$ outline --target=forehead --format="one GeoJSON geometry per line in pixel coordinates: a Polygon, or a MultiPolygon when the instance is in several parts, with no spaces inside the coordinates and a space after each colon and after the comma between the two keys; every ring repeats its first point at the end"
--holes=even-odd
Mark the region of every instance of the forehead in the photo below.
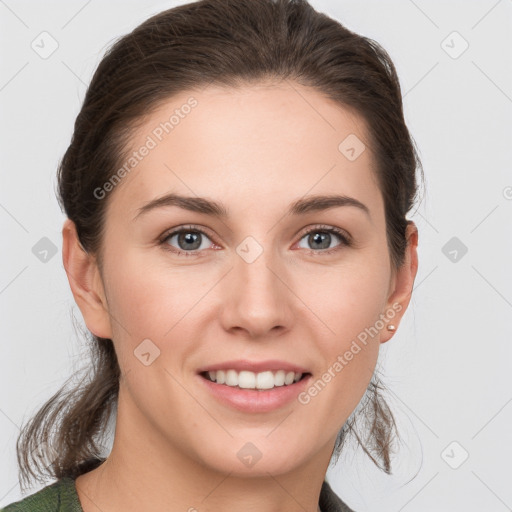
{"type": "Polygon", "coordinates": [[[163,102],[140,122],[132,136],[122,166],[127,170],[114,191],[109,209],[119,210],[131,219],[143,203],[172,191],[179,193],[219,199],[243,210],[252,204],[261,206],[261,202],[287,204],[307,194],[341,193],[353,196],[364,202],[379,203],[380,197],[374,171],[374,165],[364,121],[357,113],[327,98],[316,90],[286,81],[281,83],[257,83],[236,88],[218,87],[185,91],[163,102]]]}

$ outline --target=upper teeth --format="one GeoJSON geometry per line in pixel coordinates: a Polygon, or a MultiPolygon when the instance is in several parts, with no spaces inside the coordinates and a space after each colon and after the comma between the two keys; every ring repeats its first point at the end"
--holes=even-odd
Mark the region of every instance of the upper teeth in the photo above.
{"type": "Polygon", "coordinates": [[[274,373],[271,371],[264,371],[259,373],[255,373],[250,371],[243,371],[237,372],[234,368],[226,371],[222,370],[213,371],[209,371],[208,374],[211,380],[219,384],[223,384],[234,387],[237,386],[248,389],[270,389],[277,386],[289,385],[301,379],[302,373],[287,372],[280,370],[274,373]]]}

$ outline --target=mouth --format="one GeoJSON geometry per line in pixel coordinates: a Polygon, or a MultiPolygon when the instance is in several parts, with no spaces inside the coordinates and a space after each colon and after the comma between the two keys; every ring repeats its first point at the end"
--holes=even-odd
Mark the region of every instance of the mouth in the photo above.
{"type": "Polygon", "coordinates": [[[267,370],[259,372],[254,372],[245,370],[239,371],[232,369],[204,371],[198,375],[211,382],[237,389],[261,391],[266,391],[282,387],[288,387],[309,377],[312,374],[308,372],[301,373],[292,371],[280,370],[267,370]]]}
{"type": "Polygon", "coordinates": [[[197,375],[203,385],[203,389],[218,402],[228,407],[248,414],[259,413],[270,413],[285,407],[292,407],[297,398],[298,394],[306,388],[313,378],[312,373],[307,371],[306,367],[293,364],[285,360],[266,360],[254,361],[238,359],[216,363],[197,369],[197,375]]]}

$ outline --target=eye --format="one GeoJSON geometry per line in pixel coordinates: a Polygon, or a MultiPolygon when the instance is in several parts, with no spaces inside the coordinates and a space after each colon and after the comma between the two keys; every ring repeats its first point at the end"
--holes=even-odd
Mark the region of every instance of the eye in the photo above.
{"type": "Polygon", "coordinates": [[[160,244],[164,246],[164,248],[180,256],[193,256],[212,245],[212,243],[208,236],[204,231],[193,226],[185,226],[167,233],[160,240],[160,244]],[[172,246],[170,242],[174,239],[174,244],[177,244],[177,248],[172,246]],[[205,239],[210,240],[210,244],[204,243],[205,239]]]}
{"type": "Polygon", "coordinates": [[[301,241],[306,238],[306,242],[312,245],[313,249],[305,248],[312,254],[329,254],[341,249],[344,246],[351,246],[351,241],[350,236],[340,229],[330,226],[325,226],[321,225],[319,226],[315,226],[307,230],[301,238],[301,241]],[[331,247],[331,243],[333,240],[333,234],[340,242],[337,246],[331,247]]]}
{"type": "MultiPolygon", "coordinates": [[[[205,231],[195,226],[184,226],[166,233],[161,237],[159,242],[165,249],[179,256],[192,256],[201,255],[211,244],[215,245],[205,231]]],[[[306,238],[306,243],[309,243],[314,247],[311,249],[299,246],[306,249],[310,254],[329,254],[341,249],[345,246],[351,246],[351,239],[349,235],[341,229],[330,226],[318,225],[308,229],[302,236],[299,242],[306,238]],[[339,243],[332,248],[333,236],[338,239],[339,243]]]]}

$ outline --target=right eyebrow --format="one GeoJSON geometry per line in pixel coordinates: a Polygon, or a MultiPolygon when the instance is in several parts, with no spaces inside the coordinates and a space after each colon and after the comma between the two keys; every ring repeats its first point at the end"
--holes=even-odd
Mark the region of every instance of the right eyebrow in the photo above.
{"type": "Polygon", "coordinates": [[[199,197],[183,196],[171,193],[150,201],[145,204],[137,210],[137,213],[133,220],[135,220],[144,214],[152,210],[163,207],[174,206],[190,211],[204,214],[220,218],[228,218],[228,213],[227,208],[223,205],[215,201],[199,197]]]}

